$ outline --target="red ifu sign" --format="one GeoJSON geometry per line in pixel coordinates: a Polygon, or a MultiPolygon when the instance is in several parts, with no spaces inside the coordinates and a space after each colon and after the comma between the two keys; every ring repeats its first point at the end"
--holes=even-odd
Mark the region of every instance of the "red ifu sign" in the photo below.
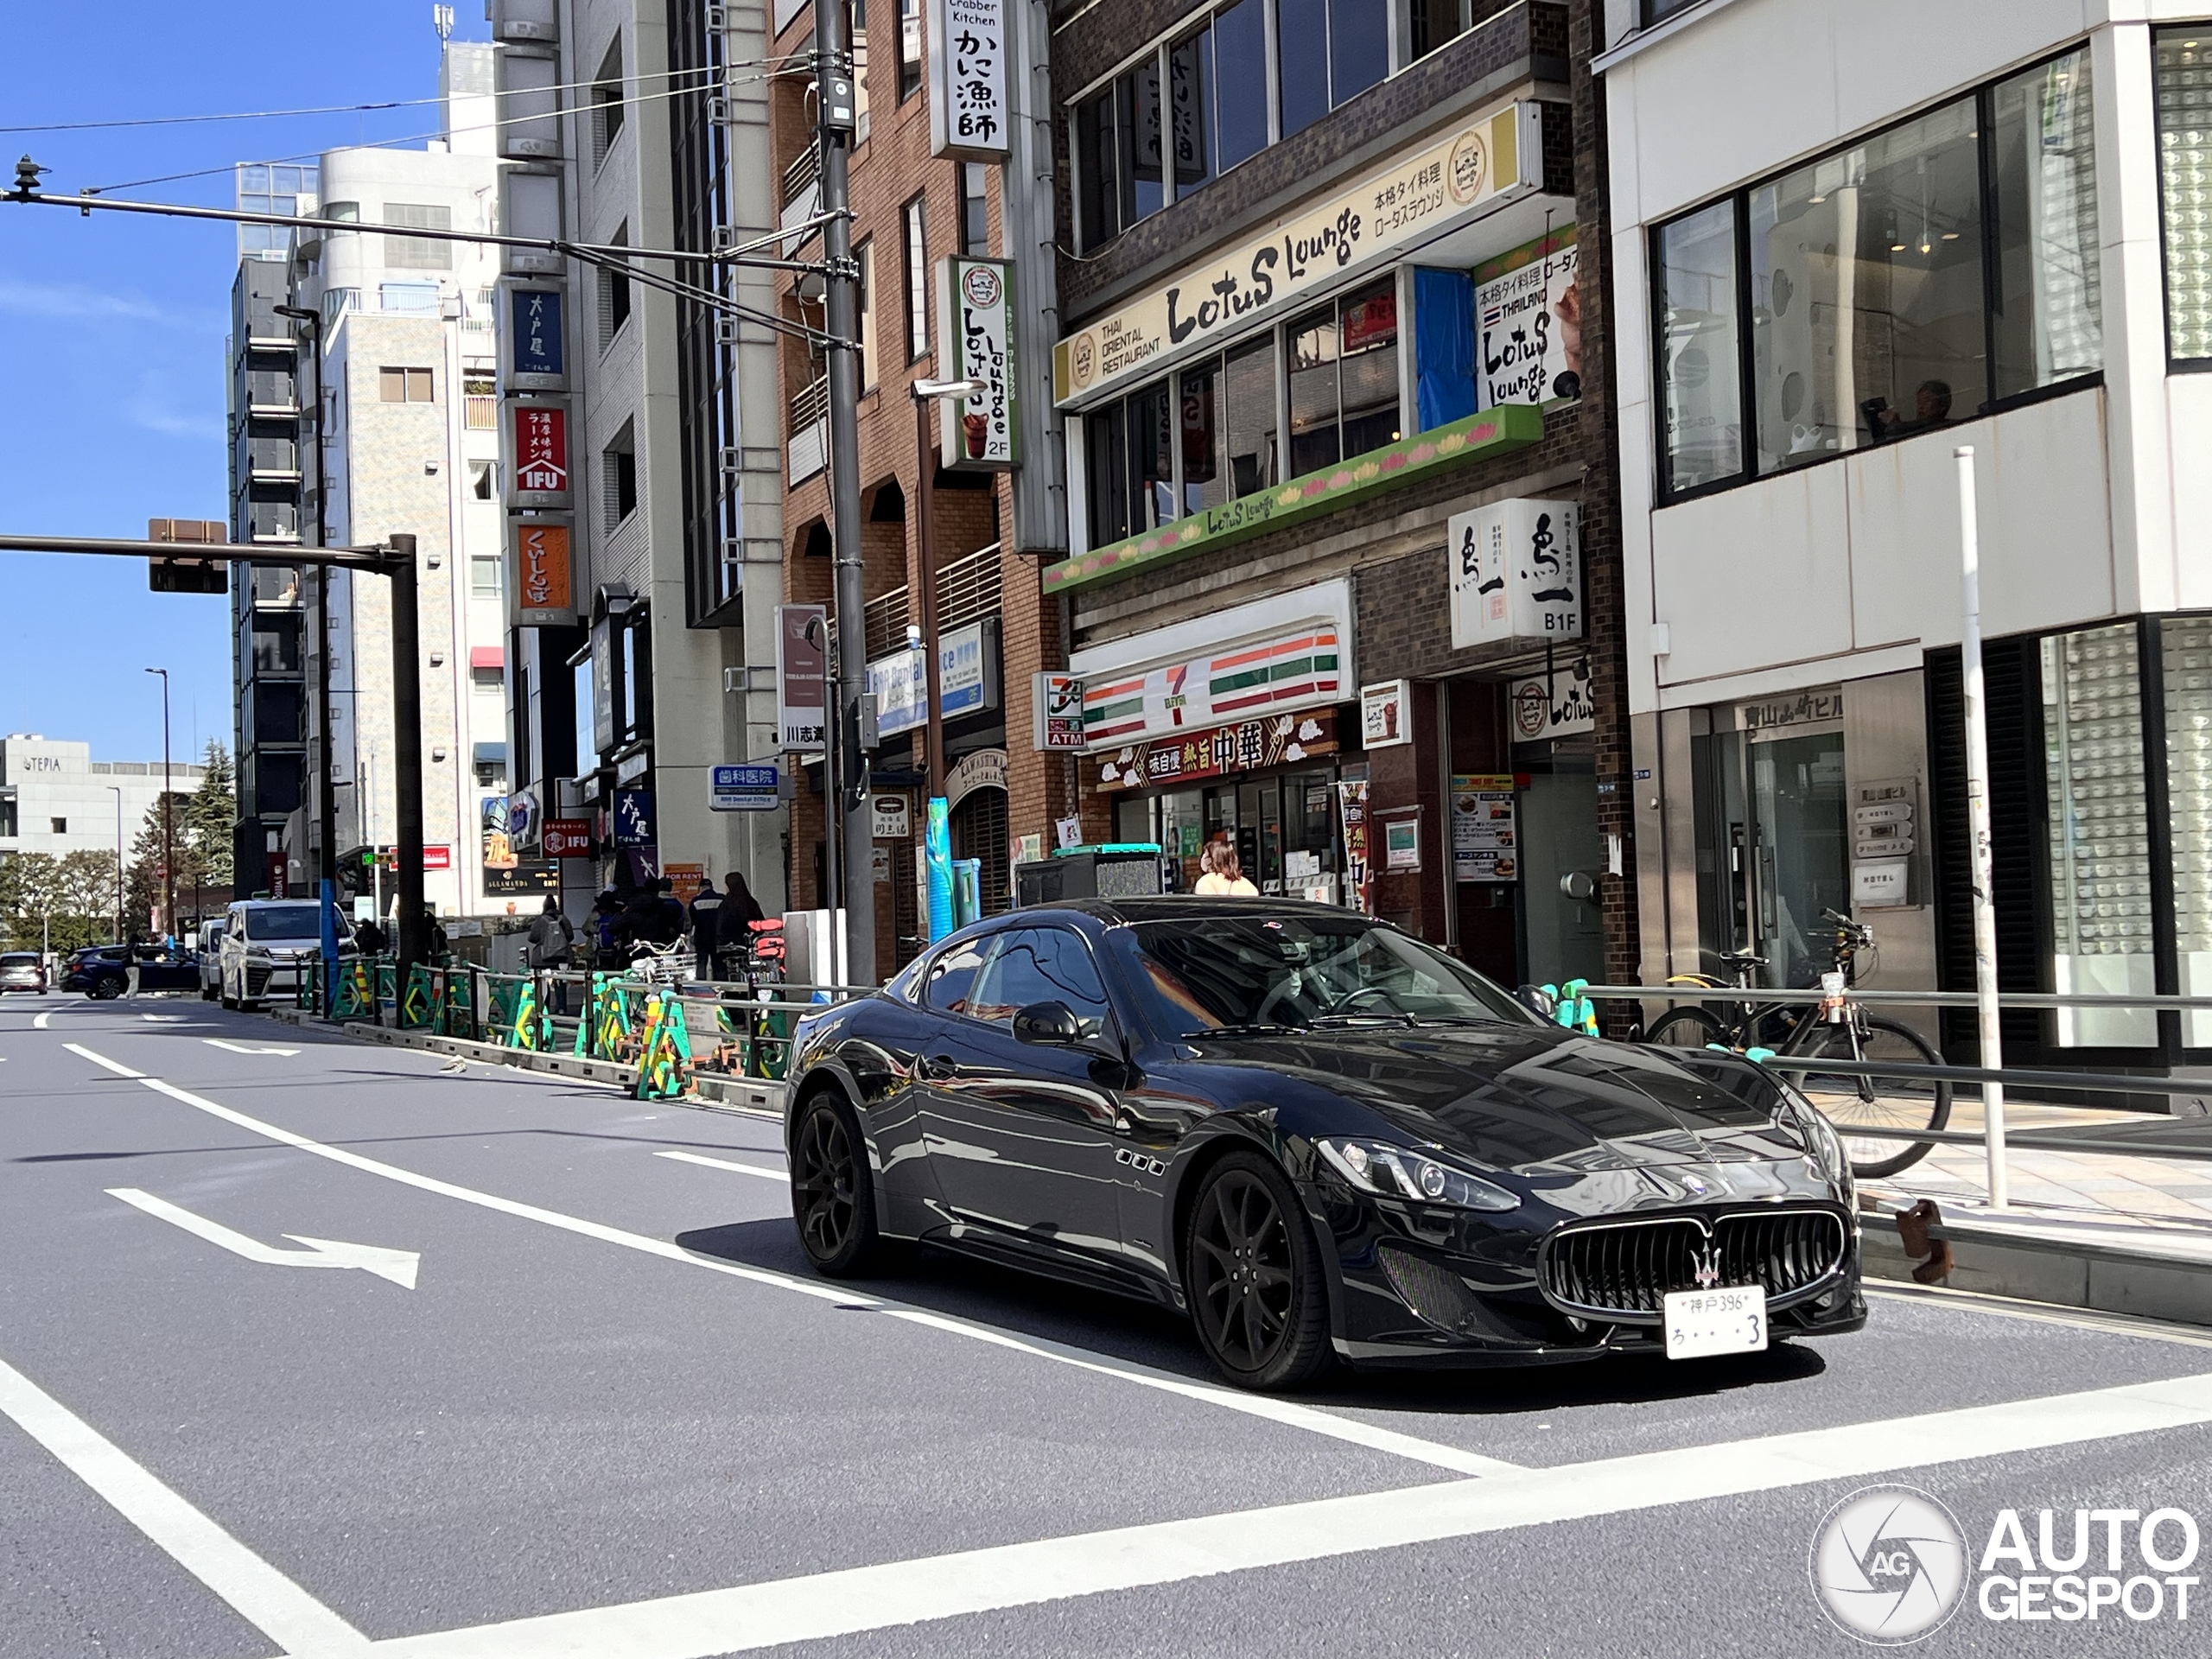
{"type": "Polygon", "coordinates": [[[569,489],[566,434],[566,410],[558,406],[518,404],[514,407],[515,488],[521,493],[537,494],[563,494],[569,489]]]}
{"type": "Polygon", "coordinates": [[[543,855],[549,859],[589,857],[591,838],[588,820],[575,818],[551,818],[544,821],[541,832],[543,855]]]}

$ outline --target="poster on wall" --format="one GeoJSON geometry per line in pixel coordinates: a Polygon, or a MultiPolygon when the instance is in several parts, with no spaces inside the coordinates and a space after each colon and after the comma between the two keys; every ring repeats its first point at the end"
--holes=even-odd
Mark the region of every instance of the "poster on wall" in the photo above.
{"type": "Polygon", "coordinates": [[[1478,406],[1482,410],[1509,404],[1540,404],[1580,396],[1582,357],[1575,226],[1567,226],[1478,267],[1474,274],[1478,349],[1478,406]]]}
{"type": "Polygon", "coordinates": [[[1518,880],[1516,780],[1514,775],[1454,774],[1452,779],[1452,838],[1454,879],[1459,882],[1501,882],[1518,880]]]}
{"type": "Polygon", "coordinates": [[[1344,901],[1347,907],[1372,914],[1372,874],[1370,860],[1368,804],[1370,785],[1363,780],[1341,782],[1338,786],[1341,825],[1345,859],[1344,901]]]}
{"type": "Polygon", "coordinates": [[[1409,709],[1410,682],[1402,679],[1363,686],[1360,692],[1363,746],[1368,749],[1406,744],[1413,741],[1409,709]]]}
{"type": "Polygon", "coordinates": [[[1420,819],[1417,814],[1383,820],[1381,829],[1384,849],[1384,868],[1392,871],[1418,872],[1422,867],[1421,855],[1420,819]]]}
{"type": "Polygon", "coordinates": [[[515,868],[518,860],[509,834],[508,798],[502,796],[480,797],[480,864],[487,871],[515,868]]]}

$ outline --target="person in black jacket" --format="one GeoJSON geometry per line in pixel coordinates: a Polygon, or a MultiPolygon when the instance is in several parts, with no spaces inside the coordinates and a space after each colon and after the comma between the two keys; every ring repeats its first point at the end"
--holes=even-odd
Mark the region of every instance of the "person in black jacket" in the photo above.
{"type": "Polygon", "coordinates": [[[719,912],[723,900],[709,874],[689,906],[690,930],[695,957],[695,970],[698,979],[709,982],[716,977],[715,961],[719,945],[719,912]]]}
{"type": "Polygon", "coordinates": [[[765,919],[760,906],[751,893],[742,873],[734,868],[728,875],[718,915],[717,951],[723,963],[721,972],[726,978],[740,978],[751,946],[752,924],[765,919]]]}

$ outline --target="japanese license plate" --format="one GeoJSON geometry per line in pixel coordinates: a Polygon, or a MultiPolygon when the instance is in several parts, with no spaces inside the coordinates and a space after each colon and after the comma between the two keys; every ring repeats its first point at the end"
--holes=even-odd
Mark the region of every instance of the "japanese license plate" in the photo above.
{"type": "Polygon", "coordinates": [[[1667,1353],[1670,1360],[1764,1351],[1769,1344],[1765,1290],[1754,1287],[1671,1293],[1664,1298],[1663,1318],[1667,1353]]]}

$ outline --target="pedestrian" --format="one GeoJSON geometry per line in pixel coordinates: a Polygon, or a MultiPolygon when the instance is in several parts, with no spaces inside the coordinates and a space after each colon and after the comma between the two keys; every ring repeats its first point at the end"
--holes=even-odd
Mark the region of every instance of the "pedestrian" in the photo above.
{"type": "Polygon", "coordinates": [[[719,915],[718,951],[727,964],[722,971],[732,979],[739,977],[750,957],[754,925],[765,918],[742,874],[734,868],[728,875],[719,915]]]}
{"type": "Polygon", "coordinates": [[[723,900],[709,872],[689,906],[690,931],[694,953],[696,978],[708,982],[716,978],[715,960],[719,940],[719,913],[723,900]]]}
{"type": "Polygon", "coordinates": [[[426,904],[424,909],[428,927],[428,955],[431,963],[443,963],[449,959],[449,939],[433,906],[426,904]]]}
{"type": "Polygon", "coordinates": [[[1258,896],[1257,887],[1243,874],[1237,854],[1226,839],[1208,844],[1201,856],[1202,873],[1195,886],[1196,894],[1210,896],[1258,896]]]}
{"type": "Polygon", "coordinates": [[[354,948],[359,954],[365,957],[373,957],[383,953],[386,947],[385,937],[372,917],[364,916],[359,921],[353,937],[354,948]]]}
{"type": "Polygon", "coordinates": [[[615,889],[611,887],[602,891],[594,900],[592,920],[594,944],[597,966],[603,970],[618,969],[626,964],[625,930],[625,906],[615,889]]]}
{"type": "Polygon", "coordinates": [[[541,914],[532,920],[527,937],[527,962],[533,969],[554,975],[550,986],[552,1013],[566,1014],[566,981],[562,977],[570,964],[575,931],[563,911],[558,896],[547,894],[541,914]]]}

